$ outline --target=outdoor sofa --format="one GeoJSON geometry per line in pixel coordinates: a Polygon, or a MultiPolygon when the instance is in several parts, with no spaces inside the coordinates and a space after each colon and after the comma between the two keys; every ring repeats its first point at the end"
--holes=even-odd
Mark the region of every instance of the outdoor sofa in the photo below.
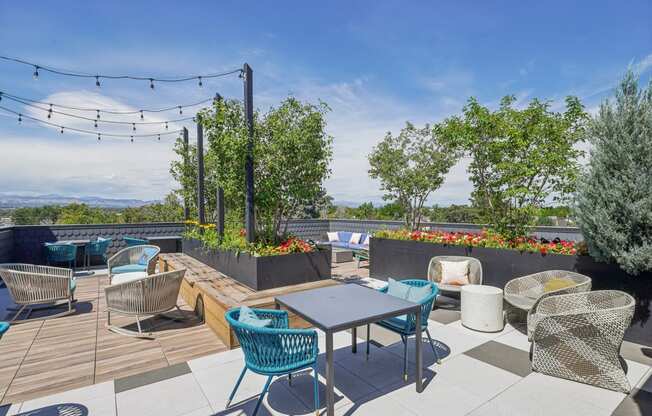
{"type": "Polygon", "coordinates": [[[369,250],[369,245],[364,243],[368,236],[371,236],[367,233],[359,233],[360,237],[357,243],[351,241],[352,236],[354,232],[342,231],[338,231],[336,232],[328,233],[332,236],[337,235],[337,239],[335,240],[328,239],[327,243],[333,247],[349,249],[354,250],[369,250]]]}

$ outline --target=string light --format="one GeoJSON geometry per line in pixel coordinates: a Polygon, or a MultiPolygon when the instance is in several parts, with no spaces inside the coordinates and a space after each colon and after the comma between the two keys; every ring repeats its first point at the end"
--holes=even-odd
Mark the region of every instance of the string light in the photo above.
{"type": "Polygon", "coordinates": [[[96,119],[98,119],[99,121],[100,117],[100,110],[98,110],[100,109],[96,110],[96,119]]]}
{"type": "Polygon", "coordinates": [[[161,139],[161,135],[159,133],[158,135],[158,141],[162,140],[161,139]]]}
{"type": "Polygon", "coordinates": [[[48,111],[48,113],[47,118],[50,119],[51,119],[53,109],[52,111],[52,105],[51,103],[48,111]]]}
{"type": "Polygon", "coordinates": [[[132,144],[134,141],[134,137],[132,136],[130,136],[130,140],[132,144]]]}
{"type": "Polygon", "coordinates": [[[101,141],[101,135],[102,134],[98,133],[97,138],[98,141],[101,141]]]}
{"type": "Polygon", "coordinates": [[[20,124],[22,121],[22,114],[19,114],[18,121],[20,124]]]}
{"type": "Polygon", "coordinates": [[[132,123],[132,130],[135,131],[136,131],[136,124],[134,123],[132,123]]]}
{"type": "Polygon", "coordinates": [[[165,122],[165,129],[168,130],[168,124],[169,123],[165,122]]]}
{"type": "Polygon", "coordinates": [[[202,79],[202,78],[200,75],[198,78],[198,86],[201,87],[203,86],[202,79]]]}
{"type": "Polygon", "coordinates": [[[94,127],[97,128],[98,126],[98,124],[96,120],[94,123],[94,127]]]}
{"type": "Polygon", "coordinates": [[[150,81],[150,88],[154,90],[154,81],[170,83],[197,80],[200,87],[203,85],[203,79],[223,77],[237,73],[241,79],[243,76],[243,69],[235,69],[219,73],[214,73],[198,75],[189,75],[166,77],[161,78],[129,75],[114,75],[94,73],[89,73],[78,71],[60,69],[40,64],[33,63],[19,58],[4,56],[0,56],[0,59],[7,61],[29,66],[35,68],[34,75],[37,79],[40,70],[59,75],[82,78],[94,78],[96,87],[100,86],[99,78],[108,79],[122,79],[146,81],[150,81]]]}
{"type": "Polygon", "coordinates": [[[143,110],[140,110],[140,119],[143,120],[144,120],[143,110]]]}
{"type": "Polygon", "coordinates": [[[61,128],[60,133],[63,134],[64,132],[64,128],[62,125],[61,128]]]}
{"type": "Polygon", "coordinates": [[[182,107],[180,106],[177,108],[179,109],[179,113],[180,115],[183,114],[182,107]]]}

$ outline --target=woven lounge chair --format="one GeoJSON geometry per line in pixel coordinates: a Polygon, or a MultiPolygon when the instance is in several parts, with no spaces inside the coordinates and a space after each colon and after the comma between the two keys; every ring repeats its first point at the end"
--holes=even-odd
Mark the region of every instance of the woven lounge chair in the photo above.
{"type": "Polygon", "coordinates": [[[125,248],[119,251],[107,261],[108,273],[111,284],[118,283],[139,279],[148,275],[155,273],[156,266],[160,249],[159,247],[151,245],[139,245],[125,248]]]}
{"type": "Polygon", "coordinates": [[[255,373],[268,377],[251,416],[256,415],[273,378],[286,375],[291,381],[291,374],[311,367],[314,373],[314,401],[316,415],[319,411],[318,378],[318,337],[315,329],[289,329],[288,311],[261,309],[252,309],[259,319],[271,319],[270,327],[257,327],[238,321],[240,308],[235,308],[226,312],[225,316],[236,336],[244,353],[245,365],[228,400],[226,408],[229,407],[245,374],[248,369],[255,373]]]}
{"type": "Polygon", "coordinates": [[[440,292],[445,293],[460,293],[461,289],[459,285],[442,284],[441,265],[440,267],[439,262],[444,261],[454,262],[467,261],[469,262],[469,284],[482,284],[483,280],[482,266],[479,260],[475,258],[462,256],[436,256],[431,259],[428,268],[428,279],[436,284],[440,292]]]}
{"type": "Polygon", "coordinates": [[[629,326],[634,312],[634,299],[626,293],[613,290],[601,290],[591,292],[566,294],[547,297],[538,302],[531,320],[533,328],[532,333],[533,348],[532,355],[532,366],[533,370],[546,374],[629,394],[631,388],[624,370],[619,354],[625,331],[629,326]]]}
{"type": "Polygon", "coordinates": [[[151,330],[147,333],[143,333],[140,318],[144,316],[161,315],[173,309],[180,311],[177,302],[180,288],[186,269],[173,271],[147,276],[140,279],[112,285],[105,288],[108,315],[107,320],[108,329],[117,333],[130,336],[146,338],[152,338],[151,330]],[[111,325],[111,312],[118,314],[135,317],[138,330],[137,332],[111,325]]]}
{"type": "Polygon", "coordinates": [[[589,277],[575,272],[560,270],[553,270],[536,273],[510,280],[505,286],[504,291],[504,300],[510,305],[516,308],[527,312],[528,338],[531,334],[531,316],[536,309],[536,305],[544,298],[551,296],[569,293],[578,293],[590,291],[592,282],[589,277]],[[546,284],[554,279],[569,279],[573,284],[559,289],[546,291],[546,284]]]}
{"type": "Polygon", "coordinates": [[[74,314],[74,294],[76,286],[76,281],[72,269],[61,268],[28,264],[8,263],[10,264],[0,264],[0,276],[4,281],[14,302],[19,306],[10,322],[14,322],[26,308],[28,313],[20,322],[25,322],[40,319],[49,319],[74,314]],[[66,303],[68,307],[67,311],[44,317],[29,319],[31,312],[35,310],[58,307],[66,303]]]}

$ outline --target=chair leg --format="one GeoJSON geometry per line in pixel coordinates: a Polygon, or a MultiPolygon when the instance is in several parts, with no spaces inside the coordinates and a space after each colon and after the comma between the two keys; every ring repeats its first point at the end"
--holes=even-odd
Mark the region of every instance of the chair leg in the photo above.
{"type": "Polygon", "coordinates": [[[371,328],[370,324],[367,324],[366,339],[366,360],[370,359],[369,358],[370,352],[370,328],[371,328]]]}
{"type": "Polygon", "coordinates": [[[17,311],[13,317],[10,321],[10,323],[13,323],[20,315],[27,306],[28,305],[22,305],[17,311]]]}
{"type": "Polygon", "coordinates": [[[263,401],[273,377],[274,376],[269,376],[264,387],[263,391],[260,396],[258,400],[252,416],[256,415],[259,409],[259,408],[263,401]]]}
{"type": "Polygon", "coordinates": [[[402,337],[402,340],[404,344],[404,350],[403,375],[404,381],[407,381],[408,377],[407,373],[408,361],[408,342],[407,337],[402,337]]]}
{"type": "Polygon", "coordinates": [[[314,379],[314,396],[315,410],[315,414],[318,416],[319,414],[319,391],[318,384],[319,386],[318,376],[318,372],[317,365],[315,365],[314,367],[313,365],[314,379]]]}
{"type": "Polygon", "coordinates": [[[288,375],[288,382],[289,386],[292,386],[292,375],[290,372],[288,375]]]}
{"type": "Polygon", "coordinates": [[[139,334],[142,334],[141,324],[139,318],[137,314],[136,317],[136,321],[139,334]]]}
{"type": "Polygon", "coordinates": [[[233,399],[246,372],[247,368],[245,367],[244,367],[238,379],[234,388],[229,397],[226,406],[227,409],[229,407],[233,399]]]}
{"type": "Polygon", "coordinates": [[[441,360],[436,349],[434,345],[434,343],[428,329],[426,327],[426,334],[432,349],[436,359],[437,364],[441,364],[441,360]]]}

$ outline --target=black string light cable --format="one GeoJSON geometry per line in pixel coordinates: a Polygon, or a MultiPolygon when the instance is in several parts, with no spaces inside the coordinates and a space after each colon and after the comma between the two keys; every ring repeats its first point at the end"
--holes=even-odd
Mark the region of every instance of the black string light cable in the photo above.
{"type": "Polygon", "coordinates": [[[60,69],[40,64],[33,63],[22,59],[0,55],[0,59],[32,67],[34,69],[33,76],[37,80],[40,74],[39,71],[43,71],[59,75],[81,78],[94,78],[96,87],[101,87],[100,79],[109,79],[120,80],[124,79],[142,81],[149,81],[150,88],[154,89],[155,82],[167,83],[186,82],[184,81],[197,80],[199,88],[203,86],[203,80],[228,76],[228,75],[237,74],[242,77],[242,69],[236,69],[224,72],[199,75],[190,75],[167,77],[154,77],[123,75],[95,74],[84,72],[60,69]]]}
{"type": "Polygon", "coordinates": [[[124,111],[109,109],[93,108],[70,106],[46,102],[18,96],[6,92],[0,91],[0,101],[4,98],[8,99],[28,105],[27,103],[49,106],[49,108],[54,108],[54,107],[62,109],[97,113],[96,115],[101,113],[115,115],[140,115],[141,119],[144,119],[144,113],[159,113],[174,110],[179,111],[181,115],[184,109],[198,106],[221,99],[221,95],[217,94],[213,97],[196,102],[188,104],[152,109],[144,109],[124,111]]]}
{"type": "Polygon", "coordinates": [[[31,120],[41,124],[47,125],[59,129],[62,135],[67,130],[74,132],[87,134],[97,136],[99,141],[103,137],[130,138],[133,143],[135,137],[136,138],[157,137],[160,141],[161,136],[177,134],[181,134],[182,130],[167,131],[147,134],[130,134],[110,133],[100,132],[64,126],[62,125],[43,120],[23,114],[0,105],[0,110],[19,116],[18,117],[19,124],[25,119],[31,120]]]}

